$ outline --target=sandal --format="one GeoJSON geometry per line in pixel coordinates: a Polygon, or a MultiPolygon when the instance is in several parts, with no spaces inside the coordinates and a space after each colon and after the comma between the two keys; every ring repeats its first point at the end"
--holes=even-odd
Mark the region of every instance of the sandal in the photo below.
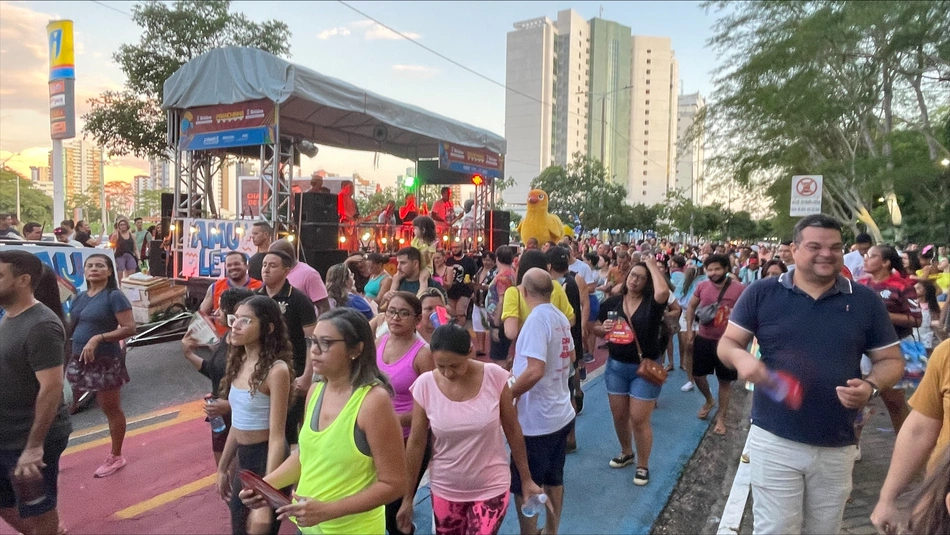
{"type": "Polygon", "coordinates": [[[704,420],[708,417],[711,411],[715,404],[710,405],[704,405],[700,410],[697,415],[698,419],[704,420]]]}

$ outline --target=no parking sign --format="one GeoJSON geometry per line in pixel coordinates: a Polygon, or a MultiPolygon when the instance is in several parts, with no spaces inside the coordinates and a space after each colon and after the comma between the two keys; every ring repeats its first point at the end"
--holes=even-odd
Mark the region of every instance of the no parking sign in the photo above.
{"type": "Polygon", "coordinates": [[[797,175],[792,177],[791,199],[790,206],[790,216],[795,217],[821,213],[822,191],[822,175],[797,175]]]}

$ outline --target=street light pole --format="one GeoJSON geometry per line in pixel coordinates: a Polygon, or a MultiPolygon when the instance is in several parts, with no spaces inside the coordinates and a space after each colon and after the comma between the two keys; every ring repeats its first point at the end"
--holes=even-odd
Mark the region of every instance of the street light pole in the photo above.
{"type": "MultiPolygon", "coordinates": [[[[21,206],[20,183],[20,177],[15,172],[14,174],[16,197],[16,215],[17,221],[21,221],[21,206]]],[[[5,169],[5,164],[10,160],[22,154],[19,152],[13,154],[5,159],[0,165],[0,169],[5,169]]]]}

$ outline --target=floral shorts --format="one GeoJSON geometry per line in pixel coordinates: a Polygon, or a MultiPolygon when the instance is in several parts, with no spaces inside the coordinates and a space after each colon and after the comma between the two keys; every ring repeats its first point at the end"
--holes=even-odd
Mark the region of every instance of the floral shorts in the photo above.
{"type": "Polygon", "coordinates": [[[432,503],[435,520],[435,535],[497,535],[505,516],[509,500],[509,494],[506,490],[503,494],[487,500],[470,502],[454,502],[432,495],[432,503]]]}
{"type": "Polygon", "coordinates": [[[115,357],[98,357],[91,363],[84,363],[80,355],[75,355],[69,360],[66,370],[66,377],[74,390],[87,391],[103,391],[116,389],[129,382],[130,378],[126,367],[125,356],[115,357]]]}

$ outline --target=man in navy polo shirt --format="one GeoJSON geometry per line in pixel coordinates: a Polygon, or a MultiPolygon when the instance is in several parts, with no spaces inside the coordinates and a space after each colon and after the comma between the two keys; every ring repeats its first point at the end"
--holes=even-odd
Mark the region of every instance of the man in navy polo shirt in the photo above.
{"type": "Polygon", "coordinates": [[[902,376],[904,364],[888,313],[876,293],[839,275],[843,264],[841,226],[835,219],[822,215],[811,215],[797,222],[792,249],[796,267],[778,278],[765,279],[747,289],[737,303],[717,350],[723,363],[736,369],[740,378],[756,384],[749,437],[755,534],[839,533],[846,502],[851,490],[855,450],[854,420],[859,410],[881,389],[893,386],[902,376]],[[770,373],[781,370],[799,379],[802,387],[802,406],[795,410],[769,397],[770,373]],[[862,352],[869,355],[874,366],[866,379],[861,379],[860,362],[862,352]],[[754,335],[758,340],[763,356],[759,361],[746,350],[754,335]]]}

